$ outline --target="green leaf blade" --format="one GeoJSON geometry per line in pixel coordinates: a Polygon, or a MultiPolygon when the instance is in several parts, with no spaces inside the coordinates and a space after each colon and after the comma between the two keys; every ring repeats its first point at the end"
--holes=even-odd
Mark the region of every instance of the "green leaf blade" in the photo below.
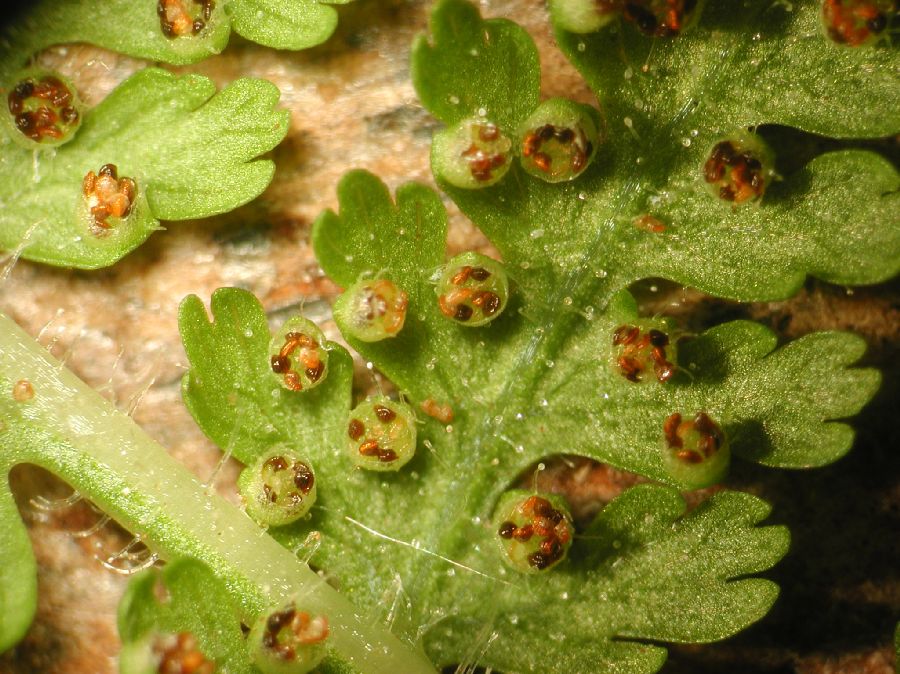
{"type": "MultiPolygon", "coordinates": [[[[283,548],[233,505],[208,488],[135,425],[133,421],[83,383],[5,316],[0,317],[0,387],[9,392],[16,380],[28,379],[36,390],[33,399],[22,404],[8,396],[0,398],[0,411],[5,425],[0,428],[0,465],[6,470],[18,463],[34,463],[51,471],[127,529],[141,534],[141,541],[165,560],[190,556],[207,564],[224,583],[243,617],[250,620],[271,605],[279,605],[294,596],[302,596],[310,612],[328,615],[331,632],[328,642],[339,662],[329,665],[331,671],[359,670],[380,674],[401,670],[422,674],[432,670],[421,654],[398,641],[387,629],[368,620],[340,594],[290,551],[283,548]]],[[[16,620],[28,620],[27,613],[16,620]]],[[[27,563],[24,553],[19,562],[27,563]]]]}
{"type": "Polygon", "coordinates": [[[130,0],[109,0],[103,3],[87,3],[80,0],[44,0],[35,3],[21,19],[7,29],[0,50],[0,80],[5,81],[10,74],[24,64],[28,57],[45,48],[56,44],[84,42],[138,58],[175,65],[191,64],[222,52],[228,43],[232,28],[243,37],[263,45],[279,49],[301,50],[320,44],[330,37],[337,25],[337,14],[330,4],[344,4],[352,0],[328,3],[311,0],[226,0],[215,2],[209,22],[199,34],[170,38],[163,34],[155,2],[134,3],[130,0]]]}
{"type": "Polygon", "coordinates": [[[392,201],[387,188],[378,178],[366,172],[354,171],[343,177],[338,189],[340,213],[323,213],[314,224],[312,238],[317,257],[324,270],[339,284],[346,287],[362,278],[387,277],[405,291],[409,298],[405,327],[396,337],[372,343],[356,340],[342,325],[349,344],[365,357],[379,364],[396,385],[418,402],[431,398],[458,408],[473,388],[488,391],[497,385],[489,376],[489,364],[497,362],[496,339],[484,340],[486,334],[499,338],[510,334],[521,321],[514,315],[515,305],[508,307],[506,314],[488,328],[469,330],[460,327],[442,315],[438,308],[434,278],[444,260],[443,252],[446,235],[446,214],[438,195],[428,188],[410,182],[397,190],[396,203],[392,201]],[[443,363],[434,353],[453,353],[456,357],[452,363],[443,363]],[[459,376],[459,371],[467,372],[464,383],[459,376]]]}
{"type": "MultiPolygon", "coordinates": [[[[784,527],[756,525],[768,515],[769,507],[751,495],[725,492],[716,495],[686,515],[684,500],[671,488],[643,484],[627,491],[609,504],[582,535],[595,542],[588,556],[577,555],[553,577],[540,578],[524,587],[493,588],[491,605],[481,609],[483,630],[472,641],[473,625],[457,632],[463,620],[453,619],[437,629],[428,645],[440,654],[439,663],[478,662],[486,666],[533,672],[599,671],[656,672],[666,657],[664,648],[627,641],[631,639],[693,643],[715,641],[731,635],[763,617],[777,597],[777,585],[762,579],[736,579],[771,568],[787,551],[789,539],[784,527]]],[[[485,556],[490,549],[487,545],[480,554],[485,556]]]]}
{"type": "Polygon", "coordinates": [[[516,462],[522,468],[550,453],[535,438],[567,438],[565,452],[581,454],[663,482],[673,482],[662,464],[663,422],[673,412],[691,415],[703,410],[725,429],[735,454],[771,467],[806,468],[826,465],[842,457],[852,446],[853,433],[847,424],[834,422],[856,414],[877,391],[881,379],[876,371],[851,367],[861,356],[866,346],[860,338],[846,333],[814,333],[777,349],[774,335],[766,327],[743,320],[720,325],[679,346],[679,374],[669,383],[635,384],[626,380],[617,369],[611,339],[617,326],[632,324],[638,319],[633,299],[622,292],[610,302],[604,316],[580,322],[555,360],[557,365],[542,376],[525,407],[524,418],[507,431],[510,442],[525,449],[516,462]]]}
{"type": "Polygon", "coordinates": [[[662,276],[719,296],[746,301],[788,298],[800,288],[807,275],[840,284],[869,284],[885,281],[900,272],[900,222],[897,218],[900,176],[889,162],[871,152],[847,151],[822,155],[799,172],[772,186],[760,205],[732,210],[712,199],[698,179],[701,156],[685,167],[691,171],[672,177],[671,202],[650,211],[669,225],[666,232],[659,235],[648,234],[620,251],[632,266],[634,277],[662,276]]]}
{"type": "Polygon", "coordinates": [[[756,0],[736,10],[731,3],[713,0],[705,4],[697,25],[673,39],[655,40],[639,33],[632,25],[619,21],[593,34],[576,35],[557,28],[557,39],[564,52],[613,112],[611,127],[620,130],[623,117],[631,114],[637,123],[649,108],[657,120],[672,121],[680,118],[725,132],[748,126],[778,123],[833,137],[879,137],[894,134],[900,124],[894,103],[900,91],[898,48],[885,42],[870,48],[847,48],[829,41],[820,22],[821,3],[805,1],[786,6],[756,0]]]}
{"type": "Polygon", "coordinates": [[[277,49],[301,50],[323,43],[331,36],[337,25],[337,12],[327,4],[311,0],[231,0],[228,7],[233,29],[242,36],[259,44],[277,49]]]}
{"type": "Polygon", "coordinates": [[[29,538],[9,488],[8,481],[4,480],[0,487],[0,541],[4,542],[0,550],[0,653],[4,652],[21,640],[30,626],[37,607],[37,567],[29,538]]]}
{"type": "Polygon", "coordinates": [[[222,5],[215,7],[208,28],[199,35],[172,39],[163,35],[155,1],[137,4],[128,0],[112,0],[102,3],[85,3],[80,0],[43,0],[35,3],[19,21],[9,27],[5,36],[8,41],[0,51],[0,79],[5,80],[9,73],[22,65],[27,58],[38,51],[51,45],[75,42],[86,42],[134,57],[180,65],[192,63],[219,53],[226,47],[230,33],[230,22],[222,5]]]}
{"type": "MultiPolygon", "coordinates": [[[[743,53],[757,48],[744,32],[725,27],[739,20],[753,23],[756,11],[767,12],[764,2],[746,13],[736,13],[721,3],[711,3],[705,24],[673,40],[652,41],[625,24],[586,36],[568,36],[567,52],[597,91],[606,120],[605,140],[593,165],[581,177],[568,184],[551,185],[527,176],[515,166],[499,184],[482,190],[466,190],[440,184],[501,251],[508,262],[528,269],[536,287],[582,286],[586,302],[604,303],[603,289],[656,275],[740,301],[781,299],[794,293],[808,274],[836,283],[864,284],[881,282],[899,272],[900,247],[895,204],[900,184],[894,166],[872,153],[849,150],[825,154],[770,186],[760,205],[731,209],[706,191],[702,168],[711,147],[720,138],[750,124],[791,122],[783,118],[727,119],[720,108],[746,109],[747,89],[756,74],[743,74],[742,68],[765,69],[767,60],[743,53]],[[655,218],[665,230],[652,234],[634,224],[642,217],[655,218]],[[640,45],[642,55],[621,64],[623,46],[640,45]],[[646,75],[641,68],[653,44],[653,59],[646,75]],[[592,273],[605,279],[591,285],[592,273]]],[[[839,82],[831,70],[835,51],[858,61],[856,69],[893,78],[894,67],[868,62],[896,49],[836,50],[821,36],[822,43],[809,48],[821,55],[820,70],[809,76],[817,81],[839,82]]],[[[490,96],[486,85],[505,64],[500,55],[486,52],[481,68],[455,86],[454,95],[477,107],[490,96]]],[[[424,72],[448,60],[465,60],[465,48],[446,39],[439,54],[423,48],[414,52],[414,64],[424,72]]],[[[431,81],[416,81],[417,90],[426,106],[441,119],[447,115],[431,81]]],[[[893,133],[896,122],[880,112],[894,106],[877,104],[868,109],[866,119],[881,126],[865,135],[893,133]]],[[[793,105],[794,95],[780,97],[768,91],[760,96],[776,111],[793,105]]],[[[800,103],[822,115],[818,99],[843,100],[834,90],[800,103]]],[[[900,90],[897,82],[872,85],[876,92],[900,90]]],[[[775,51],[793,37],[773,37],[775,51]]],[[[833,118],[840,124],[854,117],[844,113],[833,118]]],[[[808,15],[814,3],[804,3],[800,14],[808,15]]],[[[864,132],[847,127],[839,135],[864,132]]],[[[433,28],[446,30],[447,19],[433,28]]],[[[790,72],[804,78],[793,66],[790,72]]]]}
{"type": "Polygon", "coordinates": [[[276,444],[285,443],[302,453],[321,447],[323,437],[334,437],[338,428],[343,428],[349,408],[352,367],[348,354],[336,344],[328,343],[329,357],[327,379],[315,389],[297,394],[284,390],[270,369],[268,350],[271,337],[263,308],[252,294],[235,288],[222,288],[213,294],[211,305],[213,320],[209,320],[202,302],[197,296],[187,297],[180,308],[179,325],[191,368],[183,380],[183,398],[188,409],[203,431],[222,447],[227,448],[243,463],[248,464],[276,444]]]}
{"type": "Polygon", "coordinates": [[[433,11],[431,19],[433,43],[421,36],[413,45],[411,61],[412,79],[422,102],[431,113],[448,125],[484,110],[482,114],[512,133],[517,124],[529,114],[538,103],[539,85],[539,67],[537,53],[533,43],[524,31],[512,22],[498,19],[483,22],[476,8],[462,0],[442,0],[433,11]],[[478,92],[472,91],[472,82],[478,82],[478,92]]]}
{"type": "Polygon", "coordinates": [[[159,219],[184,219],[208,216],[234,209],[262,193],[275,172],[273,162],[254,158],[276,146],[287,132],[287,112],[272,109],[279,98],[276,87],[262,80],[240,79],[216,94],[212,81],[197,75],[178,76],[153,68],[140,71],[125,81],[86,117],[77,137],[49,156],[37,156],[6,141],[0,162],[8,177],[0,187],[0,198],[9,205],[0,216],[0,247],[21,252],[21,257],[57,265],[92,269],[110,265],[141,244],[159,225],[159,219]],[[80,190],[87,171],[97,172],[107,162],[116,165],[120,175],[135,179],[138,197],[130,216],[100,237],[92,233],[80,190]]]}
{"type": "Polygon", "coordinates": [[[155,568],[147,570],[131,580],[119,604],[118,628],[125,649],[139,647],[145,638],[188,632],[196,638],[199,649],[207,659],[221,666],[226,663],[227,671],[237,674],[252,674],[257,671],[251,664],[248,650],[240,625],[240,616],[224,583],[203,563],[191,558],[181,558],[172,561],[162,569],[155,568]]]}

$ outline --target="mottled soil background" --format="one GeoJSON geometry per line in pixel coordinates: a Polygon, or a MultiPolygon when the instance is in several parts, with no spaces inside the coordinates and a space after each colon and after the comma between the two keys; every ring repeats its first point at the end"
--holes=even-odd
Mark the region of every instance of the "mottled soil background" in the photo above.
{"type": "MultiPolygon", "coordinates": [[[[309,224],[322,209],[336,206],[335,185],[345,169],[362,166],[382,176],[392,188],[410,179],[432,183],[428,162],[429,139],[437,124],[417,103],[408,75],[408,48],[413,37],[425,28],[429,3],[410,0],[361,0],[341,9],[341,28],[326,45],[301,53],[276,52],[234,38],[225,54],[191,68],[223,84],[243,74],[265,77],[277,84],[292,118],[289,136],[272,154],[278,168],[273,184],[258,201],[229,215],[204,221],[175,223],[122,262],[103,272],[64,271],[20,261],[0,288],[0,308],[59,355],[83,378],[134,411],[135,420],[203,479],[212,474],[220,453],[201,434],[180,402],[179,385],[186,361],[177,334],[176,309],[182,297],[193,292],[205,299],[219,286],[242,286],[257,294],[271,314],[304,306],[312,316],[326,320],[337,289],[321,274],[309,246],[309,224]]],[[[865,361],[886,374],[881,392],[856,421],[858,440],[852,453],[832,467],[812,472],[778,472],[741,464],[729,486],[754,492],[774,504],[773,521],[790,526],[794,539],[789,556],[768,575],[782,585],[782,595],[769,617],[737,637],[714,645],[674,647],[664,671],[669,674],[713,672],[886,673],[893,671],[891,636],[900,612],[900,490],[898,414],[900,283],[852,290],[811,281],[797,297],[786,302],[739,305],[719,301],[665,283],[649,281],[637,289],[648,311],[666,310],[694,329],[743,316],[771,325],[785,341],[817,329],[848,329],[863,335],[871,346],[865,361]]],[[[95,558],[117,552],[130,538],[111,525],[80,539],[72,533],[90,528],[99,516],[84,504],[49,513],[31,504],[35,497],[66,496],[68,488],[38,470],[20,466],[11,478],[38,557],[40,601],[37,618],[25,641],[0,659],[0,673],[105,674],[114,672],[118,645],[114,622],[117,601],[127,579],[102,568],[95,558]]],[[[544,93],[590,101],[594,98],[555,47],[542,3],[537,0],[488,0],[480,3],[486,15],[512,17],[524,24],[539,43],[544,74],[544,93]]],[[[50,50],[41,59],[72,76],[89,105],[100,101],[120,80],[145,63],[92,48],[72,46],[50,50]]],[[[542,477],[569,492],[581,516],[588,516],[635,478],[594,463],[556,461],[542,477]]],[[[479,232],[448,203],[452,215],[451,250],[488,245],[479,232]]],[[[232,498],[236,467],[228,464],[216,480],[220,491],[232,498]]],[[[325,323],[330,337],[337,337],[333,324],[325,323]]]]}

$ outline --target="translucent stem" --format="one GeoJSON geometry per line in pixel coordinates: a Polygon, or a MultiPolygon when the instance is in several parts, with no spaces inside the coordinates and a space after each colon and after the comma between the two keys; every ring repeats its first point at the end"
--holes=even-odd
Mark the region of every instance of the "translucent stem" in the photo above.
{"type": "Polygon", "coordinates": [[[327,615],[332,630],[329,642],[335,653],[361,673],[434,673],[434,668],[421,652],[402,642],[357,609],[290,552],[271,538],[241,511],[217,495],[208,493],[199,481],[127,417],[48,354],[10,319],[0,313],[0,415],[7,427],[0,430],[0,468],[7,471],[17,463],[33,463],[52,471],[132,532],[163,559],[186,555],[204,561],[225,581],[249,618],[271,605],[297,596],[310,613],[327,615]],[[29,380],[35,395],[26,401],[13,400],[12,387],[20,380],[29,380]]]}

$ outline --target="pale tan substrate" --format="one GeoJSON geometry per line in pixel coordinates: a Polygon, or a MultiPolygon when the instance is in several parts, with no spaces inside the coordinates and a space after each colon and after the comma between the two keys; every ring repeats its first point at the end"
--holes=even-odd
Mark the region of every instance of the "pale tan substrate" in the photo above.
{"type": "MultiPolygon", "coordinates": [[[[229,215],[200,222],[175,223],[113,269],[90,273],[57,270],[21,262],[0,289],[0,307],[34,336],[52,319],[42,341],[56,339],[55,354],[73,347],[69,365],[94,387],[106,384],[120,350],[124,350],[111,386],[124,406],[155,378],[134,416],[144,429],[201,477],[209,476],[220,455],[198,430],[180,402],[179,383],[185,360],[177,334],[176,309],[181,297],[193,292],[206,299],[220,285],[242,285],[259,295],[271,313],[301,304],[323,316],[337,289],[321,275],[308,244],[309,224],[323,208],[336,206],[335,185],[348,167],[370,168],[394,187],[409,179],[432,183],[428,163],[429,137],[438,124],[418,105],[408,77],[408,48],[413,36],[426,27],[426,1],[361,0],[342,9],[340,31],[324,46],[298,54],[264,49],[234,38],[226,54],[189,69],[209,75],[221,85],[240,75],[266,76],[278,85],[293,118],[288,139],[273,153],[278,169],[274,183],[258,201],[229,215]]],[[[892,669],[888,640],[900,605],[900,588],[895,571],[899,555],[896,532],[900,497],[894,449],[900,444],[889,410],[897,392],[898,287],[883,287],[847,296],[843,290],[812,283],[796,300],[740,308],[660,285],[656,294],[647,287],[648,311],[665,307],[700,326],[738,316],[763,320],[788,338],[826,327],[859,331],[874,347],[869,361],[892,371],[885,391],[861,418],[861,440],[849,459],[816,474],[786,474],[747,468],[740,486],[775,501],[775,517],[794,529],[794,552],[774,573],[786,594],[769,619],[733,641],[716,646],[676,648],[665,671],[672,673],[720,672],[889,673],[892,669]]],[[[34,542],[39,566],[40,602],[37,620],[23,644],[0,659],[0,674],[112,674],[118,645],[113,616],[125,580],[102,569],[92,557],[120,549],[129,537],[111,527],[83,540],[67,533],[89,527],[96,516],[83,505],[47,515],[27,504],[30,496],[66,494],[66,489],[39,471],[18,469],[12,479],[34,542]]],[[[534,0],[490,0],[480,3],[486,15],[513,17],[528,28],[541,49],[545,95],[564,95],[588,102],[594,98],[554,46],[542,4],[534,0]]],[[[142,63],[87,46],[51,50],[44,58],[72,76],[88,104],[95,103],[142,63]]],[[[559,461],[547,474],[571,493],[582,516],[588,516],[635,479],[630,475],[579,461],[572,471],[559,461]]],[[[451,249],[487,246],[485,239],[448,203],[451,213],[451,249]]],[[[232,499],[236,468],[229,464],[216,482],[221,493],[232,499]]]]}

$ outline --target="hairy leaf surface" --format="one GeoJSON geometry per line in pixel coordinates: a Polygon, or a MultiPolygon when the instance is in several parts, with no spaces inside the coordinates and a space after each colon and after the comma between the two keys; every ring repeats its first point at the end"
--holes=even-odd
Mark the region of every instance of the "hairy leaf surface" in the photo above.
{"type": "MultiPolygon", "coordinates": [[[[569,559],[558,571],[535,578],[509,571],[501,561],[492,511],[497,495],[511,483],[519,457],[472,400],[453,401],[458,415],[450,429],[423,415],[418,455],[397,474],[354,470],[345,442],[350,383],[345,353],[331,344],[329,362],[340,363],[315,392],[279,392],[280,384],[266,372],[246,380],[248,374],[268,364],[269,335],[262,307],[248,292],[222,288],[212,297],[213,323],[208,322],[198,299],[190,298],[182,308],[182,331],[192,365],[183,388],[193,414],[207,433],[245,462],[274,442],[285,442],[311,460],[316,472],[318,499],[309,520],[271,531],[285,545],[311,555],[311,563],[324,570],[356,604],[412,642],[422,638],[436,664],[472,662],[527,671],[562,672],[574,665],[587,669],[619,661],[632,663],[635,672],[654,671],[665,657],[662,649],[618,640],[624,638],[703,642],[724,637],[765,614],[777,595],[777,588],[767,580],[732,580],[768,569],[787,549],[787,532],[781,527],[757,527],[769,509],[753,496],[725,493],[686,516],[683,501],[672,488],[648,485],[625,493],[579,535],[569,559]],[[529,659],[547,639],[588,646],[558,661],[529,659]],[[576,614],[577,627],[562,627],[576,614]],[[276,419],[277,437],[266,425],[276,419]],[[489,605],[479,599],[488,593],[493,597],[489,605]]],[[[434,195],[418,185],[400,189],[403,201],[395,209],[383,186],[366,173],[354,173],[344,180],[341,194],[366,201],[368,222],[387,228],[433,206],[434,195]]],[[[416,263],[405,268],[381,267],[396,278],[420,279],[416,298],[431,290],[416,263]]],[[[349,247],[342,259],[353,258],[353,265],[387,264],[387,250],[365,257],[349,247]]],[[[431,222],[443,231],[443,215],[435,220],[422,219],[420,242],[430,239],[423,231],[431,222]]],[[[424,325],[443,319],[428,311],[418,323],[424,325]]],[[[355,231],[365,234],[364,223],[355,220],[355,231]]],[[[417,341],[406,347],[421,350],[424,343],[417,341]]],[[[490,410],[490,399],[480,400],[490,410]]]]}
{"type": "MultiPolygon", "coordinates": [[[[248,450],[241,439],[246,428],[274,419],[285,440],[315,465],[319,497],[308,520],[272,531],[284,544],[312,554],[311,563],[327,572],[355,602],[411,640],[421,635],[437,664],[473,661],[527,671],[561,672],[576,662],[585,667],[596,658],[634,662],[637,671],[654,671],[665,655],[659,648],[611,641],[615,637],[699,642],[721,638],[764,615],[778,592],[773,584],[760,580],[724,581],[767,569],[786,551],[787,533],[779,527],[756,528],[769,509],[748,495],[724,494],[686,517],[683,502],[673,489],[647,486],[624,494],[584,531],[561,569],[536,579],[509,572],[502,563],[491,513],[497,494],[510,483],[520,458],[491,419],[471,401],[454,402],[458,416],[451,431],[424,416],[418,455],[398,474],[354,470],[345,443],[349,370],[333,370],[319,392],[271,394],[280,386],[266,371],[245,384],[247,370],[267,363],[268,334],[261,305],[243,290],[221,289],[213,296],[213,323],[207,323],[198,300],[191,298],[182,309],[182,329],[193,368],[185,380],[185,395],[196,418],[209,435],[246,462],[271,440],[263,429],[247,435],[261,438],[248,450]],[[576,642],[588,647],[558,664],[515,658],[502,637],[492,649],[493,631],[515,643],[532,638],[539,614],[541,628],[570,646],[576,642]],[[327,403],[342,421],[324,419],[315,408],[327,403]],[[573,610],[579,617],[577,630],[561,627],[573,610]],[[573,599],[548,610],[547,603],[561,595],[573,599]],[[477,599],[488,591],[494,598],[489,607],[477,599]],[[275,401],[257,410],[254,399],[275,401]],[[228,400],[219,400],[216,390],[228,392],[228,400]],[[470,656],[474,638],[479,652],[470,656]]],[[[370,176],[358,172],[345,179],[342,192],[368,198],[368,215],[388,224],[414,210],[416,193],[429,202],[433,197],[423,188],[411,186],[400,191],[407,200],[394,211],[383,190],[370,176]]],[[[552,447],[541,441],[539,448],[557,451],[573,435],[567,428],[552,447]]],[[[343,351],[332,344],[329,363],[343,351]]],[[[382,354],[382,361],[389,371],[390,359],[382,354]]]]}
{"type": "MultiPolygon", "coordinates": [[[[785,16],[783,6],[759,3],[759,11],[735,12],[727,3],[709,2],[695,29],[671,40],[651,40],[623,22],[590,36],[559,34],[561,44],[595,90],[605,119],[604,140],[592,165],[573,182],[550,184],[525,174],[516,164],[499,184],[479,190],[459,189],[437,179],[460,208],[488,235],[511,267],[522,269],[550,307],[561,301],[560,286],[580,306],[601,306],[614,291],[639,278],[661,276],[739,301],[781,298],[794,293],[808,274],[836,283],[875,283],[897,274],[900,257],[900,222],[897,218],[898,174],[891,164],[870,152],[846,151],[814,157],[773,183],[760,204],[732,208],[707,192],[701,169],[715,141],[748,126],[791,123],[804,130],[843,136],[880,136],[897,131],[900,121],[890,100],[900,91],[895,48],[839,49],[807,24],[817,17],[816,2],[797,3],[796,15],[785,16]],[[815,68],[801,68],[799,55],[788,70],[783,61],[745,55],[760,42],[787,55],[795,48],[817,61],[815,68]],[[774,71],[799,81],[788,90],[757,80],[774,71]],[[844,81],[859,82],[852,110],[829,111],[846,100],[844,81]],[[782,16],[781,27],[755,40],[754,22],[777,22],[772,13],[782,16]],[[665,230],[650,232],[634,223],[642,215],[654,218],[665,230]],[[801,123],[815,113],[818,125],[801,123]],[[726,29],[721,22],[742,23],[726,29]],[[629,49],[643,50],[639,59],[629,49]]],[[[422,100],[433,114],[448,124],[483,111],[511,136],[532,107],[538,69],[529,36],[506,20],[477,21],[472,7],[462,0],[446,0],[437,5],[431,39],[420,38],[413,50],[413,79],[422,100]],[[525,105],[513,105],[509,117],[496,117],[497,102],[519,90],[525,105]],[[480,40],[477,58],[472,56],[468,42],[480,40]],[[431,77],[437,67],[453,76],[431,77]]]]}

